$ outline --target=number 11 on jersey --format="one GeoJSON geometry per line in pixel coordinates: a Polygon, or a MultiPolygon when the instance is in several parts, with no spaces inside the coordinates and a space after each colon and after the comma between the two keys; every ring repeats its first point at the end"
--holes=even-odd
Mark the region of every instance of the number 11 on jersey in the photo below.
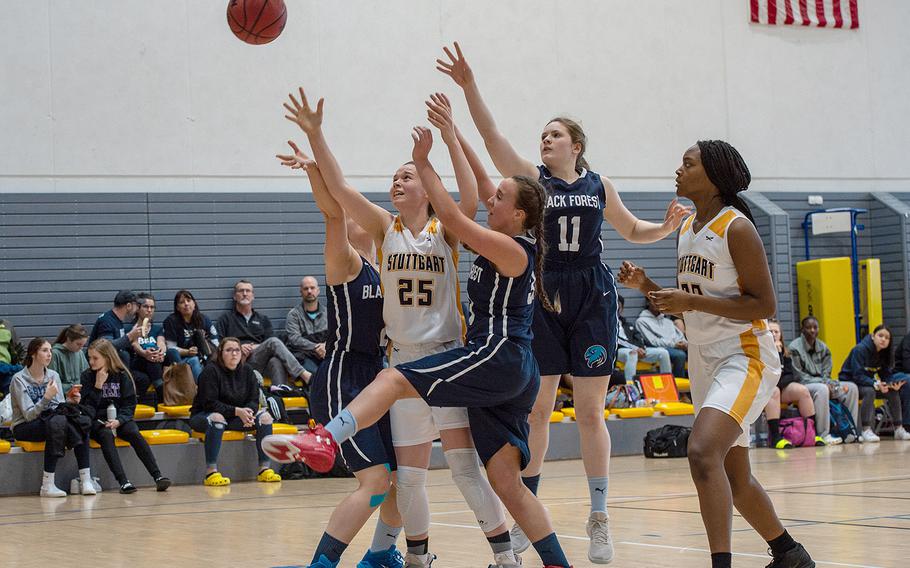
{"type": "Polygon", "coordinates": [[[559,216],[558,221],[560,232],[560,238],[558,248],[559,251],[564,251],[577,252],[580,248],[579,243],[581,216],[574,216],[570,218],[566,216],[559,216]],[[570,222],[571,224],[571,235],[567,235],[570,222]]]}

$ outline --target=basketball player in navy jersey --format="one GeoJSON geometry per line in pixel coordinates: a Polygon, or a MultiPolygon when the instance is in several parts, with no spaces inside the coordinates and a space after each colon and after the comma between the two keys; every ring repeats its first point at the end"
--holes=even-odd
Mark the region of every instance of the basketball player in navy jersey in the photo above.
{"type": "MultiPolygon", "coordinates": [[[[589,559],[598,564],[611,562],[613,554],[606,507],[610,450],[610,438],[604,420],[604,402],[615,357],[618,332],[617,292],[611,271],[601,261],[602,245],[600,237],[604,219],[625,239],[637,243],[650,243],[664,238],[677,228],[689,209],[671,201],[662,225],[639,220],[625,207],[611,181],[589,170],[584,157],[586,138],[579,124],[565,118],[555,118],[547,124],[541,136],[540,151],[543,165],[537,166],[518,155],[507,139],[499,131],[482,98],[472,72],[456,42],[455,53],[445,47],[449,61],[437,60],[438,69],[452,78],[463,90],[471,115],[499,172],[504,176],[522,175],[539,179],[548,196],[544,230],[548,244],[543,277],[544,290],[557,310],[549,313],[540,306],[535,311],[533,349],[542,373],[540,391],[531,416],[531,462],[522,474],[524,482],[535,495],[549,439],[549,422],[561,374],[572,374],[576,416],[591,502],[587,531],[590,538],[589,559]]],[[[518,525],[512,529],[512,542],[519,553],[530,544],[518,525]]]]}
{"type": "Polygon", "coordinates": [[[776,312],[776,297],[763,245],[748,206],[739,195],[751,182],[751,173],[737,149],[722,140],[700,141],[685,152],[681,166],[676,171],[677,195],[694,201],[696,212],[684,221],[678,237],[677,288],[662,289],[647,277],[643,269],[627,261],[620,270],[619,281],[648,295],[662,314],[682,314],[687,330],[690,383],[696,417],[688,443],[688,459],[711,552],[712,568],[731,568],[732,507],[767,541],[773,559],[768,568],[815,568],[815,563],[801,544],[797,543],[783,527],[765,490],[751,472],[748,453],[750,428],[772,396],[781,373],[780,360],[766,319],[776,312]]]}
{"type": "MultiPolygon", "coordinates": [[[[376,256],[375,248],[369,235],[346,217],[344,211],[329,193],[315,162],[302,153],[293,142],[289,142],[294,154],[277,156],[285,166],[307,171],[315,201],[325,218],[326,234],[324,250],[328,304],[327,311],[329,336],[326,345],[326,355],[310,383],[309,409],[314,419],[324,423],[336,416],[383,368],[380,338],[383,327],[381,290],[378,272],[371,262],[376,256]]],[[[388,415],[383,415],[377,423],[360,431],[341,446],[341,455],[358,480],[359,487],[335,508],[310,564],[310,568],[334,568],[347,546],[378,506],[380,510],[380,519],[372,544],[358,568],[401,568],[404,560],[394,545],[402,524],[395,504],[392,481],[395,461],[388,415]]]]}
{"type": "MultiPolygon", "coordinates": [[[[432,142],[429,129],[415,128],[413,158],[432,205],[440,219],[457,237],[479,255],[471,269],[468,285],[471,315],[465,346],[386,369],[352,403],[326,425],[293,437],[273,437],[286,442],[278,461],[286,461],[291,454],[318,470],[331,467],[337,446],[380,418],[398,399],[421,397],[434,407],[468,407],[473,440],[495,492],[532,541],[545,566],[569,566],[542,503],[520,481],[520,471],[529,459],[527,416],[536,397],[539,373],[530,346],[535,297],[548,306],[539,278],[544,241],[542,224],[545,199],[544,189],[532,178],[518,176],[503,180],[487,203],[489,228],[482,227],[459,211],[427,159],[432,142]]],[[[430,111],[431,121],[448,129],[446,136],[454,136],[454,126],[441,105],[430,111]]]]}

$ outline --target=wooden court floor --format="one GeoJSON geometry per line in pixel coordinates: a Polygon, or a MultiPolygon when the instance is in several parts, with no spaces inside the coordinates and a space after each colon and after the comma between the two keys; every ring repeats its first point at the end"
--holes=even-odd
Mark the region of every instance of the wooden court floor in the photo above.
{"type": "MultiPolygon", "coordinates": [[[[0,499],[0,567],[19,567],[226,567],[263,568],[307,564],[331,509],[353,485],[349,479],[289,481],[278,484],[239,483],[227,488],[179,486],[162,495],[147,487],[128,497],[109,491],[95,497],[72,496],[65,499],[14,497],[0,499]]],[[[805,544],[821,567],[910,567],[910,443],[886,440],[877,445],[857,445],[777,451],[764,449],[752,451],[753,470],[770,492],[779,514],[792,534],[805,544]]],[[[696,498],[685,460],[647,460],[639,456],[617,458],[612,461],[609,508],[616,549],[615,567],[702,567],[710,564],[696,498]]],[[[439,557],[434,567],[486,567],[490,560],[489,549],[445,470],[430,472],[429,493],[432,504],[431,548],[439,557]]],[[[540,490],[573,565],[588,566],[584,522],[587,516],[587,488],[580,461],[547,463],[540,490]]],[[[734,520],[734,566],[757,567],[768,564],[764,543],[738,516],[734,520]]],[[[353,568],[368,545],[372,530],[368,527],[353,543],[340,565],[353,568]]],[[[536,554],[529,550],[524,556],[525,566],[541,566],[536,554]]]]}

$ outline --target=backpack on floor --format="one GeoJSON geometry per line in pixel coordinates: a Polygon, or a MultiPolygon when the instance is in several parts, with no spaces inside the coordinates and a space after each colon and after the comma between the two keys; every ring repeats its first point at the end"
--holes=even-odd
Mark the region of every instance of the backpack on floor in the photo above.
{"type": "Polygon", "coordinates": [[[857,428],[852,415],[844,405],[844,404],[837,400],[829,400],[830,422],[830,434],[842,438],[845,443],[849,443],[859,438],[860,433],[857,428]]]}
{"type": "Polygon", "coordinates": [[[688,439],[692,429],[688,427],[673,425],[665,425],[660,428],[648,431],[644,439],[644,455],[648,458],[686,457],[688,439]]]}
{"type": "Polygon", "coordinates": [[[779,423],[780,432],[781,436],[789,441],[796,447],[804,447],[815,446],[815,442],[816,432],[814,422],[806,418],[801,417],[781,419],[779,423]]]}

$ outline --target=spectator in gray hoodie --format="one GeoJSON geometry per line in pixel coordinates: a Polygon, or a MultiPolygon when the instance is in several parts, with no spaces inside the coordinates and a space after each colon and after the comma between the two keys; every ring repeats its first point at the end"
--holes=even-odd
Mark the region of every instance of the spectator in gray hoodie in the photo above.
{"type": "Polygon", "coordinates": [[[320,363],[325,356],[325,342],[327,334],[327,309],[318,302],[319,286],[315,277],[307,276],[301,280],[300,287],[301,303],[290,310],[286,319],[287,347],[308,372],[315,373],[320,363]]]}
{"type": "MultiPolygon", "coordinates": [[[[12,400],[12,431],[15,438],[22,441],[45,442],[43,477],[40,492],[41,497],[65,497],[66,493],[55,485],[55,472],[58,459],[64,455],[67,444],[73,448],[78,464],[83,496],[96,494],[90,475],[89,447],[87,433],[80,432],[81,438],[72,443],[72,428],[64,415],[55,412],[58,406],[68,401],[64,397],[59,375],[48,367],[52,357],[51,343],[40,337],[34,339],[28,344],[25,361],[25,368],[13,377],[10,388],[12,400]]],[[[76,388],[70,395],[68,402],[78,403],[82,397],[76,388]]]]}
{"type": "Polygon", "coordinates": [[[685,367],[687,360],[687,352],[688,344],[684,335],[669,316],[661,314],[650,298],[648,298],[646,307],[639,315],[634,327],[642,337],[648,346],[665,348],[670,356],[674,377],[687,377],[685,367]]]}

